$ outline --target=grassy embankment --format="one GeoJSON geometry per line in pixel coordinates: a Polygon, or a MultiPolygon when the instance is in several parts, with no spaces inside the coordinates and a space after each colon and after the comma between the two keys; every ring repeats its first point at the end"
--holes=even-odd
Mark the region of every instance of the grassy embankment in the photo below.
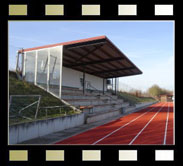
{"type": "Polygon", "coordinates": [[[139,103],[150,102],[157,101],[153,98],[149,97],[138,97],[129,93],[125,92],[118,92],[118,97],[124,100],[125,101],[130,103],[130,105],[134,105],[139,103]]]}
{"type": "MultiPolygon", "coordinates": [[[[75,114],[75,112],[69,108],[61,108],[63,109],[57,108],[51,109],[47,109],[47,115],[46,113],[46,109],[40,108],[42,107],[55,106],[63,106],[64,104],[57,98],[48,93],[42,89],[37,87],[32,84],[18,79],[15,72],[10,71],[9,74],[9,95],[41,95],[41,99],[39,107],[38,115],[37,119],[42,119],[55,117],[73,114],[75,114]]],[[[20,116],[19,117],[18,111],[22,108],[36,101],[39,98],[33,97],[28,97],[30,98],[25,97],[22,97],[18,98],[13,98],[12,100],[12,104],[10,108],[9,114],[12,118],[9,118],[9,124],[12,125],[12,124],[25,122],[32,121],[34,120],[35,112],[36,112],[37,104],[36,104],[25,110],[21,112],[20,116]],[[32,119],[32,120],[26,119],[28,118],[23,118],[22,116],[28,117],[32,119]]]]}

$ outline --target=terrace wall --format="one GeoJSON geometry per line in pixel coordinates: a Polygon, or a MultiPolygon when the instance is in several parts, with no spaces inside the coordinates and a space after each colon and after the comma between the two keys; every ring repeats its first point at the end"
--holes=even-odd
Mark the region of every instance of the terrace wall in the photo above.
{"type": "Polygon", "coordinates": [[[32,122],[18,124],[10,126],[9,127],[9,144],[15,144],[28,140],[46,135],[51,133],[56,132],[78,126],[84,124],[84,115],[82,112],[81,114],[77,114],[68,116],[60,117],[44,120],[40,120],[32,122]]]}

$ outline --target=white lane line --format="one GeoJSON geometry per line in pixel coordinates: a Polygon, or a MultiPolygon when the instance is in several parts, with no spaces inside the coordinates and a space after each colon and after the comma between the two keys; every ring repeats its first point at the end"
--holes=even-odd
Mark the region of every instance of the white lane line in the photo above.
{"type": "Polygon", "coordinates": [[[164,106],[165,104],[157,111],[157,112],[149,121],[142,129],[133,139],[129,144],[130,146],[132,144],[143,131],[151,122],[161,110],[164,106]]]}
{"type": "Polygon", "coordinates": [[[99,142],[108,137],[114,133],[128,125],[141,117],[150,111],[156,108],[157,107],[154,107],[149,110],[140,115],[134,119],[122,126],[115,130],[103,137],[92,144],[93,145],[97,144],[99,142]]]}
{"type": "Polygon", "coordinates": [[[166,141],[167,133],[168,122],[169,116],[169,102],[168,105],[168,109],[166,121],[165,132],[164,136],[164,140],[163,144],[166,145],[166,141]]]}

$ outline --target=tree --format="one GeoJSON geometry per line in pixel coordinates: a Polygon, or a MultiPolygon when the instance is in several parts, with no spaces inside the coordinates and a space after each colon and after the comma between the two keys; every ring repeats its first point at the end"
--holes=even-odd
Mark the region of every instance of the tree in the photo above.
{"type": "Polygon", "coordinates": [[[157,97],[162,94],[162,90],[158,85],[154,85],[148,89],[148,93],[153,97],[157,97]]]}

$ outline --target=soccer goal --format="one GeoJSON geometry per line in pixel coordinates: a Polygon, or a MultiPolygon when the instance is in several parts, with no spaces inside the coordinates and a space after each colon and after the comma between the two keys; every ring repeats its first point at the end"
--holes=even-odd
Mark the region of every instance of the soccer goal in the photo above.
{"type": "Polygon", "coordinates": [[[10,123],[16,123],[20,122],[24,120],[30,120],[37,119],[38,112],[39,108],[40,101],[41,99],[41,95],[12,95],[10,96],[9,105],[9,117],[10,123]]]}

